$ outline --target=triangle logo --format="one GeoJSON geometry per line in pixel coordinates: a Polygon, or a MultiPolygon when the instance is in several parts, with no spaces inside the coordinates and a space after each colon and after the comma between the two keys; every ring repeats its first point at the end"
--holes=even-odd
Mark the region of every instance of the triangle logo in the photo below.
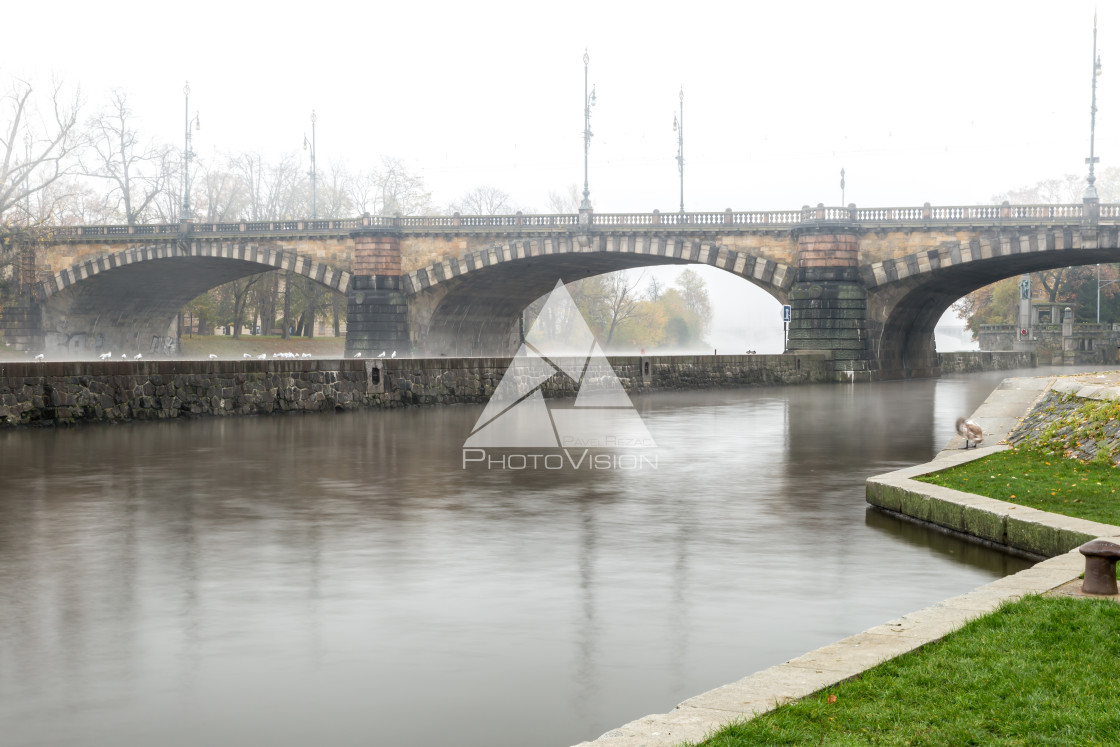
{"type": "Polygon", "coordinates": [[[561,280],[558,281],[464,444],[464,448],[594,447],[652,448],[656,445],[605,355],[561,280]],[[573,406],[549,408],[543,395],[543,385],[555,375],[565,375],[577,384],[577,395],[573,406]]]}

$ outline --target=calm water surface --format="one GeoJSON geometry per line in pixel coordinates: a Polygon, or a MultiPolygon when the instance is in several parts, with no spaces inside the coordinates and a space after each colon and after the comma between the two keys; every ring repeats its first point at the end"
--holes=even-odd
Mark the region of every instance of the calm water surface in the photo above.
{"type": "Polygon", "coordinates": [[[481,407],[91,427],[0,433],[0,741],[7,745],[369,745],[373,744],[564,745],[588,739],[645,713],[666,711],[691,696],[1019,569],[1023,562],[871,512],[863,501],[865,477],[928,459],[951,437],[956,416],[970,413],[1007,373],[922,381],[653,395],[634,399],[659,447],[657,470],[536,472],[462,470],[460,449],[481,407]]]}

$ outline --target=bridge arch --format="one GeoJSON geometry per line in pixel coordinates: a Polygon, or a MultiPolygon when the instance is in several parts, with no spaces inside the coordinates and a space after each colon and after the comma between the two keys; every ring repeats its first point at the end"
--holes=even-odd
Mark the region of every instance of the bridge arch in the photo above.
{"type": "Polygon", "coordinates": [[[700,264],[713,266],[744,278],[784,303],[797,274],[790,266],[715,243],[687,237],[619,234],[594,236],[535,238],[501,243],[410,272],[402,278],[402,289],[409,305],[409,325],[412,330],[414,349],[429,355],[467,356],[511,354],[517,347],[520,314],[533,301],[551,291],[558,279],[570,282],[605,273],[646,266],[700,264]]]}
{"type": "Polygon", "coordinates": [[[957,299],[982,287],[1009,277],[1063,267],[1120,261],[1120,246],[1116,228],[1101,230],[1087,242],[1079,233],[1067,231],[991,232],[961,242],[862,267],[861,272],[868,294],[868,325],[873,357],[879,360],[880,372],[886,377],[934,376],[938,369],[933,329],[942,315],[957,299]]]}
{"type": "Polygon", "coordinates": [[[39,285],[45,343],[48,350],[64,350],[72,355],[93,354],[103,350],[134,352],[168,351],[167,340],[179,310],[197,296],[224,283],[271,270],[289,270],[343,295],[348,291],[351,274],[281,248],[244,243],[199,240],[139,247],[84,260],[58,273],[39,285]]]}

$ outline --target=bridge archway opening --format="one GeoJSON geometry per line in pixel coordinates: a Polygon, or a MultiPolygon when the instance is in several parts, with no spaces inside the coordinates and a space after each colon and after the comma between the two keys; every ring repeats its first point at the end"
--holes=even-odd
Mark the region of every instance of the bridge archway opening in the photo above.
{"type": "Polygon", "coordinates": [[[703,270],[706,276],[723,274],[754,285],[783,303],[787,288],[702,262],[680,258],[612,251],[587,251],[520,258],[485,266],[413,292],[410,301],[410,317],[416,349],[433,356],[510,356],[519,345],[522,314],[533,303],[550,292],[558,279],[567,283],[622,270],[656,269],[670,266],[703,270]]]}
{"type": "Polygon", "coordinates": [[[869,322],[873,355],[879,360],[881,373],[887,377],[931,376],[938,369],[934,330],[945,311],[954,303],[969,293],[1006,278],[1065,267],[1081,266],[1120,261],[1120,250],[1114,247],[1027,253],[973,261],[872,288],[868,292],[869,322]]]}
{"type": "MultiPolygon", "coordinates": [[[[99,258],[100,267],[93,265],[92,261],[77,265],[54,277],[42,303],[44,340],[48,351],[74,357],[90,357],[103,351],[119,351],[123,353],[174,353],[175,322],[179,311],[192,300],[207,291],[233,281],[279,269],[274,263],[219,256],[173,256],[158,256],[114,264],[110,258],[99,258]]],[[[308,261],[300,273],[338,293],[338,288],[323,282],[323,276],[336,280],[345,273],[323,271],[324,266],[308,261]]]]}

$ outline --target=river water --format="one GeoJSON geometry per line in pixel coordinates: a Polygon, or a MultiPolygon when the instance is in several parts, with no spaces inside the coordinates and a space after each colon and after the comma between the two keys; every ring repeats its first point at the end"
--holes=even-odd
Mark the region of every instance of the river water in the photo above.
{"type": "Polygon", "coordinates": [[[655,470],[510,471],[462,468],[461,446],[482,409],[478,406],[20,431],[0,433],[0,742],[6,745],[568,745],[717,686],[1025,567],[1021,561],[870,511],[863,500],[865,477],[929,459],[951,438],[955,417],[971,412],[1008,372],[919,381],[661,394],[634,398],[657,445],[655,470]]]}

